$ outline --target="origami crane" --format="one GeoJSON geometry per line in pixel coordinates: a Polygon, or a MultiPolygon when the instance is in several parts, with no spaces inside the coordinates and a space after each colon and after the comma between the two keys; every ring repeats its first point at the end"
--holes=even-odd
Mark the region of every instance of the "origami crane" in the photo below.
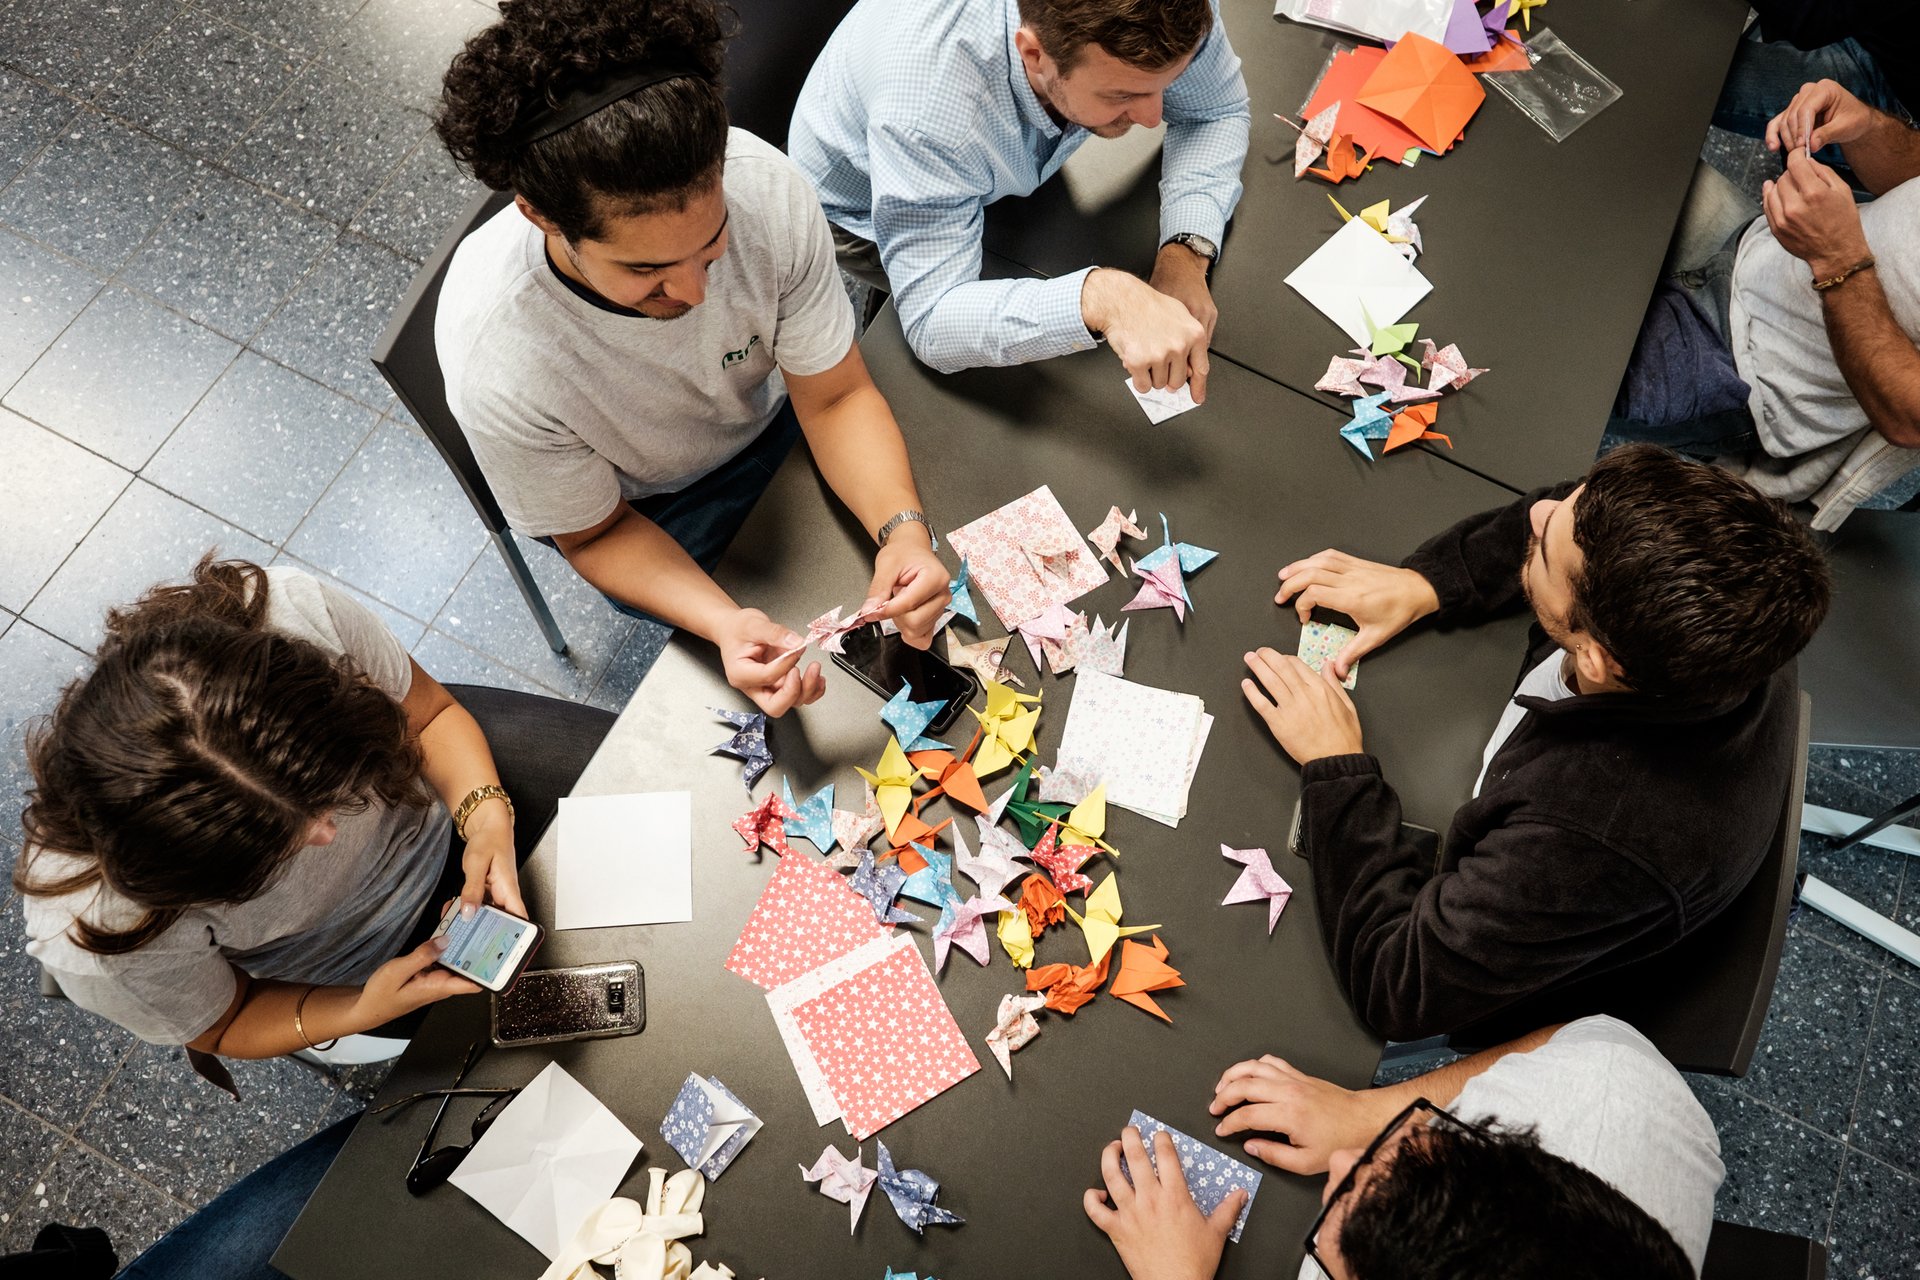
{"type": "Polygon", "coordinates": [[[1040,711],[1041,695],[1018,694],[1000,682],[990,681],[985,684],[986,710],[982,712],[968,708],[981,723],[982,736],[971,760],[976,777],[988,777],[1011,764],[1033,748],[1033,737],[1040,711]]]}
{"type": "Polygon", "coordinates": [[[1087,893],[1085,903],[1087,910],[1084,916],[1067,905],[1066,912],[1082,930],[1088,947],[1090,964],[1100,962],[1121,938],[1152,931],[1161,927],[1157,924],[1141,926],[1120,926],[1122,910],[1116,875],[1110,873],[1098,886],[1087,893]]]}
{"type": "Polygon", "coordinates": [[[1011,836],[995,827],[983,817],[976,820],[982,828],[982,849],[978,856],[972,855],[957,827],[954,832],[955,866],[959,873],[975,881],[980,896],[989,897],[1001,894],[1012,881],[1027,873],[1027,868],[1020,866],[1013,859],[1026,853],[1011,836]]]}
{"type": "MultiPolygon", "coordinates": [[[[1411,32],[1393,46],[1366,81],[1354,101],[1405,126],[1427,151],[1438,154],[1452,145],[1484,101],[1486,93],[1473,74],[1462,65],[1459,56],[1443,44],[1411,32]]],[[[1524,6],[1539,0],[1513,0],[1524,6]]]]}
{"type": "Polygon", "coordinates": [[[1374,396],[1364,397],[1354,402],[1352,420],[1340,428],[1340,435],[1371,461],[1373,456],[1365,440],[1385,440],[1391,429],[1391,418],[1379,407],[1390,398],[1390,393],[1383,392],[1374,396]]]}
{"type": "Polygon", "coordinates": [[[1335,136],[1327,145],[1325,167],[1311,168],[1305,170],[1334,184],[1359,176],[1368,169],[1371,156],[1357,153],[1352,136],[1343,133],[1335,136]]]}
{"type": "Polygon", "coordinates": [[[938,740],[926,736],[926,729],[947,705],[945,700],[922,702],[912,701],[912,683],[903,680],[902,686],[880,710],[880,718],[894,730],[897,738],[908,751],[932,750],[941,749],[942,745],[938,740]]]}
{"type": "Polygon", "coordinates": [[[1041,1031],[1034,1013],[1045,1005],[1045,996],[1036,994],[1007,994],[1002,996],[997,1013],[995,1025],[985,1036],[986,1044],[1011,1081],[1011,1054],[1031,1042],[1041,1031]]]}
{"type": "Polygon", "coordinates": [[[795,801],[788,779],[782,778],[782,798],[784,805],[790,812],[784,819],[788,831],[809,840],[824,854],[830,851],[835,842],[832,804],[835,787],[830,783],[802,803],[795,801]]]}
{"type": "Polygon", "coordinates": [[[862,849],[854,871],[848,882],[851,889],[867,900],[882,924],[920,922],[923,918],[895,906],[895,900],[908,875],[895,864],[878,867],[870,850],[862,849]]]}
{"type": "Polygon", "coordinates": [[[1046,803],[1029,800],[1027,795],[1033,772],[1032,761],[1024,762],[1016,774],[1013,787],[996,803],[1000,809],[1013,817],[1019,830],[1021,841],[1027,846],[1035,845],[1052,826],[1053,820],[1067,814],[1070,805],[1046,803]]]}
{"type": "Polygon", "coordinates": [[[1384,389],[1395,403],[1437,398],[1440,391],[1406,384],[1410,365],[1401,361],[1411,359],[1400,355],[1374,358],[1360,375],[1361,382],[1384,389]]]}
{"type": "Polygon", "coordinates": [[[795,811],[778,795],[770,792],[759,804],[730,825],[745,843],[744,852],[755,853],[762,844],[784,857],[792,853],[786,837],[784,822],[795,817],[795,811]]]}
{"type": "Polygon", "coordinates": [[[1456,344],[1438,348],[1431,339],[1422,338],[1418,340],[1426,350],[1420,362],[1429,372],[1429,387],[1436,392],[1450,388],[1462,388],[1489,369],[1469,367],[1456,344]]]}
{"type": "Polygon", "coordinates": [[[936,783],[932,789],[915,799],[914,808],[916,814],[927,801],[944,794],[978,813],[984,813],[988,807],[983,791],[971,764],[957,757],[950,751],[943,748],[908,752],[908,759],[924,777],[936,783]]]}
{"type": "Polygon", "coordinates": [[[1034,939],[1024,912],[1020,910],[1002,911],[998,919],[996,933],[1013,966],[1023,969],[1030,967],[1035,957],[1034,939]]]}
{"type": "Polygon", "coordinates": [[[989,954],[984,918],[997,913],[1013,909],[1014,905],[1001,895],[971,897],[944,908],[933,934],[936,972],[943,972],[950,947],[958,947],[983,966],[988,963],[989,954]]]}
{"type": "Polygon", "coordinates": [[[1362,314],[1371,336],[1367,351],[1374,357],[1391,356],[1405,364],[1417,373],[1420,369],[1419,363],[1404,354],[1405,348],[1414,338],[1418,330],[1417,322],[1403,322],[1382,327],[1374,323],[1362,303],[1362,314]]]}
{"type": "Polygon", "coordinates": [[[1005,682],[1024,687],[1024,681],[1005,668],[1005,656],[1012,637],[1006,636],[993,640],[969,644],[960,643],[951,630],[946,633],[947,647],[947,660],[951,666],[970,668],[983,683],[1005,682]]]}
{"type": "MultiPolygon", "coordinates": [[[[1301,178],[1322,154],[1332,139],[1342,103],[1336,101],[1308,120],[1304,128],[1293,125],[1300,132],[1296,141],[1295,164],[1295,178],[1301,178]]],[[[1276,117],[1291,125],[1292,121],[1276,112],[1276,117]]]]}
{"type": "Polygon", "coordinates": [[[1044,874],[1032,874],[1023,884],[1019,908],[1027,919],[1030,936],[1037,939],[1049,928],[1062,923],[1065,917],[1065,898],[1044,874]]]}
{"type": "Polygon", "coordinates": [[[961,900],[951,881],[953,859],[951,855],[944,854],[923,845],[912,846],[926,864],[911,874],[900,886],[899,895],[945,910],[950,905],[957,905],[961,900]]]}
{"type": "Polygon", "coordinates": [[[1070,1016],[1095,997],[1108,976],[1110,953],[1094,964],[1082,967],[1059,963],[1030,969],[1027,975],[1028,991],[1044,991],[1046,995],[1045,1008],[1070,1016]]]}
{"type": "Polygon", "coordinates": [[[1182,623],[1189,603],[1178,563],[1169,559],[1150,569],[1143,567],[1142,562],[1134,562],[1131,569],[1142,578],[1142,584],[1136,596],[1122,607],[1123,612],[1159,608],[1171,608],[1182,623]]]}
{"type": "Polygon", "coordinates": [[[1222,905],[1266,900],[1269,910],[1268,931],[1271,935],[1291,895],[1291,887],[1272,867],[1268,853],[1264,848],[1233,849],[1223,843],[1220,850],[1224,858],[1242,865],[1244,869],[1224,899],[1222,905]]]}
{"type": "Polygon", "coordinates": [[[1163,544],[1140,559],[1137,565],[1153,569],[1164,563],[1176,561],[1182,575],[1192,575],[1218,556],[1218,552],[1191,544],[1173,542],[1167,517],[1161,512],[1163,531],[1163,544]]]}
{"type": "Polygon", "coordinates": [[[1057,828],[1049,827],[1036,846],[1027,856],[1036,864],[1046,870],[1061,893],[1083,892],[1093,887],[1093,880],[1079,872],[1079,868],[1092,856],[1093,850],[1084,846],[1072,846],[1062,849],[1057,846],[1057,828]]]}
{"type": "Polygon", "coordinates": [[[1426,439],[1439,439],[1452,448],[1450,437],[1431,429],[1437,418],[1438,406],[1432,402],[1408,407],[1395,416],[1382,452],[1390,452],[1404,445],[1426,439]]]}
{"type": "Polygon", "coordinates": [[[1179,973],[1168,964],[1168,950],[1158,937],[1154,937],[1145,945],[1128,940],[1122,946],[1121,966],[1108,993],[1170,1023],[1171,1019],[1151,997],[1150,993],[1186,985],[1179,973]]]}
{"type": "Polygon", "coordinates": [[[1096,786],[1079,801],[1064,819],[1056,819],[1055,824],[1059,829],[1059,843],[1068,847],[1087,847],[1089,857],[1093,846],[1117,855],[1117,851],[1103,839],[1106,817],[1106,801],[1104,784],[1096,786]]]}
{"type": "Polygon", "coordinates": [[[860,1147],[856,1147],[856,1156],[851,1159],[844,1157],[835,1147],[828,1145],[811,1168],[800,1166],[801,1177],[809,1183],[818,1183],[821,1194],[850,1207],[850,1234],[856,1228],[878,1173],[862,1165],[860,1147]]]}
{"type": "Polygon", "coordinates": [[[1356,397],[1364,396],[1366,392],[1359,382],[1359,376],[1373,366],[1371,359],[1356,359],[1337,356],[1331,359],[1327,372],[1315,383],[1315,389],[1356,397]]]}
{"type": "Polygon", "coordinates": [[[872,784],[863,782],[864,800],[863,810],[858,813],[836,809],[832,811],[831,822],[833,836],[841,850],[829,859],[830,865],[843,869],[857,865],[859,852],[869,844],[873,837],[884,829],[885,821],[879,808],[872,784]]]}
{"type": "Polygon", "coordinates": [[[1092,773],[1092,763],[1076,761],[1053,767],[1039,766],[1035,776],[1039,779],[1038,798],[1043,802],[1067,804],[1077,804],[1091,794],[1100,781],[1092,773]]]}
{"type": "Polygon", "coordinates": [[[724,754],[742,761],[741,778],[749,792],[774,761],[766,736],[767,715],[759,712],[740,712],[710,707],[715,715],[734,726],[736,733],[727,740],[711,749],[709,754],[724,754]]]}
{"type": "Polygon", "coordinates": [[[1482,16],[1483,28],[1491,44],[1496,43],[1506,34],[1506,24],[1514,17],[1513,0],[1501,0],[1482,16]]]}
{"type": "Polygon", "coordinates": [[[811,645],[818,644],[823,651],[834,654],[844,654],[843,641],[845,634],[877,619],[892,601],[869,599],[861,604],[850,618],[840,619],[845,606],[838,606],[811,621],[800,643],[782,652],[773,661],[778,662],[803,651],[811,645]]]}
{"type": "Polygon", "coordinates": [[[1521,18],[1527,30],[1531,32],[1530,19],[1530,9],[1543,6],[1548,0],[1508,0],[1512,7],[1512,11],[1508,16],[1517,13],[1521,18]]]}
{"type": "Polygon", "coordinates": [[[896,737],[891,737],[874,773],[856,767],[856,771],[874,788],[887,833],[891,836],[910,806],[914,785],[920,775],[910,764],[896,737]]]}
{"type": "Polygon", "coordinates": [[[967,559],[963,555],[957,575],[950,580],[949,587],[950,597],[949,608],[952,612],[965,617],[977,626],[979,622],[978,614],[970,593],[970,567],[967,559]]]}
{"type": "Polygon", "coordinates": [[[1120,678],[1123,673],[1129,623],[1125,621],[1109,628],[1098,614],[1090,628],[1085,622],[1085,614],[1079,614],[1077,625],[1069,634],[1065,649],[1069,666],[1097,671],[1120,678]]]}
{"type": "Polygon", "coordinates": [[[928,826],[914,811],[903,816],[893,835],[894,845],[880,858],[894,857],[909,874],[923,869],[926,863],[919,850],[922,846],[932,848],[937,846],[939,832],[952,824],[952,818],[944,820],[936,826],[928,826]]]}
{"type": "Polygon", "coordinates": [[[1120,537],[1145,538],[1145,530],[1137,526],[1137,511],[1123,514],[1118,506],[1113,506],[1100,525],[1086,535],[1088,541],[1100,555],[1111,562],[1117,571],[1121,566],[1117,553],[1117,548],[1120,537]]]}
{"type": "Polygon", "coordinates": [[[898,1172],[884,1141],[877,1140],[878,1182],[900,1220],[918,1235],[929,1225],[962,1225],[965,1219],[933,1204],[939,1192],[939,1183],[922,1171],[913,1169],[898,1172]]]}
{"type": "Polygon", "coordinates": [[[1084,622],[1084,615],[1077,614],[1065,605],[1056,603],[1048,606],[1039,613],[1019,624],[1016,629],[1025,642],[1037,671],[1051,668],[1056,675],[1067,669],[1061,665],[1065,641],[1076,616],[1084,622]],[[1043,654],[1048,661],[1043,665],[1043,654]]]}
{"type": "Polygon", "coordinates": [[[1070,537],[1063,531],[1037,526],[1018,541],[1019,550],[1029,566],[1042,582],[1072,584],[1079,559],[1082,554],[1082,546],[1076,534],[1070,537]]]}

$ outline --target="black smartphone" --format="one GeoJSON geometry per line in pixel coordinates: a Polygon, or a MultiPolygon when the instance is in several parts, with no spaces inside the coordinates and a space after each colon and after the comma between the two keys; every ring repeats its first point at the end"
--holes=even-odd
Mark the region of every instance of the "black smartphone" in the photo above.
{"type": "Polygon", "coordinates": [[[966,707],[982,690],[972,672],[953,667],[930,651],[911,647],[896,633],[882,633],[878,622],[847,632],[843,638],[844,653],[834,655],[834,662],[884,699],[890,699],[906,684],[911,684],[915,703],[942,700],[947,704],[928,726],[932,734],[941,735],[951,728],[966,707]]]}
{"type": "Polygon", "coordinates": [[[528,970],[511,991],[493,997],[491,1037],[494,1046],[508,1047],[637,1034],[645,1025],[644,975],[637,962],[625,961],[547,970],[528,970]]]}

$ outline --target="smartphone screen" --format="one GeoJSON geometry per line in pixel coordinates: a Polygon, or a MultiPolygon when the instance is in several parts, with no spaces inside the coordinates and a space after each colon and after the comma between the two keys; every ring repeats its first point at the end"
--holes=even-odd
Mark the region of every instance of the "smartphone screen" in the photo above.
{"type": "Polygon", "coordinates": [[[434,936],[445,936],[447,944],[438,962],[494,991],[506,985],[528,954],[539,933],[537,925],[483,904],[469,917],[463,917],[457,902],[450,906],[434,936]]]}
{"type": "Polygon", "coordinates": [[[914,702],[943,701],[947,704],[930,725],[931,733],[942,734],[960,717],[965,706],[979,694],[979,686],[971,673],[951,666],[931,652],[910,646],[897,634],[882,633],[877,623],[848,632],[843,639],[844,655],[835,655],[839,664],[884,698],[890,698],[906,684],[912,684],[914,702]]]}

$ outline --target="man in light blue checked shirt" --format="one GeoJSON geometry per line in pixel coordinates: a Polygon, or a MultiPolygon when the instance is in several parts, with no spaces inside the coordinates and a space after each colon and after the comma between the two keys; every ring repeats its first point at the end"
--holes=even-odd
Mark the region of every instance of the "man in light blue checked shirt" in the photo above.
{"type": "Polygon", "coordinates": [[[1217,313],[1206,281],[1227,221],[1238,202],[1250,127],[1248,95],[1235,57],[1211,0],[860,0],[832,37],[805,83],[792,124],[789,151],[820,192],[843,268],[894,295],[909,342],[922,361],[941,371],[1042,360],[1108,341],[1139,389],[1188,386],[1204,401],[1208,344],[1217,313]],[[1162,177],[1161,246],[1150,282],[1112,268],[1092,267],[1050,280],[980,280],[984,207],[1007,195],[1025,196],[1053,176],[1089,135],[1111,138],[1167,120],[1162,177]]]}

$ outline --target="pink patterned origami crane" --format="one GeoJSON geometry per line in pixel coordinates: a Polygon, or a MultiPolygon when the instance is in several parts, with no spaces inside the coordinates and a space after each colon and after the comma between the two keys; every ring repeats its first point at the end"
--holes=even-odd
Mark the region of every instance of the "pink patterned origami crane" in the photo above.
{"type": "Polygon", "coordinates": [[[1359,398],[1367,394],[1358,379],[1375,364],[1368,352],[1368,358],[1362,359],[1335,356],[1331,359],[1328,370],[1315,385],[1315,389],[1359,398]]]}
{"type": "Polygon", "coordinates": [[[1272,867],[1268,853],[1264,848],[1237,850],[1221,844],[1222,855],[1229,860],[1243,865],[1243,870],[1221,905],[1266,900],[1269,908],[1268,930],[1271,935],[1291,895],[1291,887],[1272,867]]]}
{"type": "Polygon", "coordinates": [[[1116,677],[1122,677],[1130,621],[1109,628],[1097,614],[1090,627],[1085,622],[1085,614],[1080,614],[1078,625],[1070,631],[1065,647],[1066,658],[1071,668],[1092,670],[1116,677]]]}
{"type": "Polygon", "coordinates": [[[1182,583],[1180,566],[1176,558],[1165,558],[1154,569],[1143,569],[1139,561],[1132,562],[1132,571],[1143,579],[1143,584],[1135,598],[1123,606],[1123,612],[1159,608],[1172,608],[1177,619],[1183,622],[1188,602],[1182,583]]]}
{"type": "Polygon", "coordinates": [[[801,643],[782,652],[774,661],[778,662],[817,643],[823,651],[832,654],[844,654],[843,641],[845,634],[878,618],[892,601],[868,599],[861,604],[850,618],[843,621],[840,616],[845,606],[838,606],[810,622],[801,643]]]}
{"type": "Polygon", "coordinates": [[[982,965],[987,964],[989,956],[988,939],[984,918],[1015,909],[1015,904],[998,894],[974,896],[944,909],[933,933],[936,972],[943,972],[950,947],[957,947],[982,965]]]}
{"type": "Polygon", "coordinates": [[[976,882],[980,896],[984,898],[1002,894],[1009,883],[1027,874],[1029,870],[1013,860],[1025,856],[1027,851],[1014,837],[994,826],[993,820],[983,816],[976,819],[981,829],[982,851],[977,857],[970,851],[959,828],[953,828],[955,870],[976,882]]]}
{"type": "Polygon", "coordinates": [[[860,1147],[856,1147],[856,1156],[850,1160],[829,1144],[812,1167],[800,1166],[801,1175],[808,1183],[818,1183],[821,1194],[848,1205],[850,1209],[850,1234],[855,1230],[878,1174],[862,1164],[860,1147]]]}
{"type": "Polygon", "coordinates": [[[1438,349],[1431,339],[1422,338],[1417,340],[1426,348],[1421,363],[1428,372],[1429,387],[1435,391],[1463,387],[1489,370],[1469,367],[1456,344],[1449,344],[1438,349]]]}
{"type": "MultiPolygon", "coordinates": [[[[1336,101],[1311,118],[1300,132],[1296,141],[1295,170],[1296,179],[1302,177],[1321,156],[1332,139],[1342,104],[1336,101]]],[[[1292,121],[1276,113],[1276,117],[1292,125],[1292,121]]]]}
{"type": "Polygon", "coordinates": [[[1101,524],[1086,535],[1088,541],[1102,557],[1110,561],[1116,570],[1122,567],[1117,554],[1118,543],[1122,535],[1137,539],[1146,537],[1145,530],[1137,525],[1137,510],[1124,514],[1118,506],[1113,506],[1101,524]]]}
{"type": "Polygon", "coordinates": [[[1395,403],[1435,398],[1441,393],[1438,389],[1407,385],[1408,368],[1391,356],[1381,356],[1370,361],[1359,377],[1360,381],[1388,392],[1391,400],[1395,403]]]}
{"type": "Polygon", "coordinates": [[[1045,994],[1007,994],[1002,997],[997,1014],[995,1026],[985,1035],[986,1044],[1011,1081],[1011,1054],[1031,1042],[1041,1031],[1034,1014],[1045,1005],[1045,994]]]}
{"type": "Polygon", "coordinates": [[[731,827],[745,842],[744,852],[756,852],[762,844],[773,849],[780,857],[788,856],[793,852],[787,843],[784,822],[797,816],[795,810],[786,804],[778,793],[770,792],[754,809],[732,822],[731,827]]]}
{"type": "Polygon", "coordinates": [[[832,810],[831,823],[834,837],[839,848],[829,859],[829,864],[837,869],[845,869],[857,866],[860,852],[884,829],[885,823],[871,783],[863,783],[865,794],[864,809],[858,813],[837,809],[832,810]]]}
{"type": "Polygon", "coordinates": [[[1084,614],[1078,614],[1063,604],[1051,604],[1034,616],[1018,624],[1016,629],[1026,644],[1037,671],[1050,670],[1059,675],[1072,665],[1065,659],[1065,643],[1076,618],[1084,624],[1084,614]]]}
{"type": "Polygon", "coordinates": [[[1059,827],[1050,825],[1035,847],[1026,856],[1049,874],[1056,888],[1063,894],[1084,892],[1094,887],[1091,878],[1079,873],[1078,868],[1085,864],[1094,851],[1089,847],[1077,845],[1063,849],[1058,846],[1059,827]]]}

